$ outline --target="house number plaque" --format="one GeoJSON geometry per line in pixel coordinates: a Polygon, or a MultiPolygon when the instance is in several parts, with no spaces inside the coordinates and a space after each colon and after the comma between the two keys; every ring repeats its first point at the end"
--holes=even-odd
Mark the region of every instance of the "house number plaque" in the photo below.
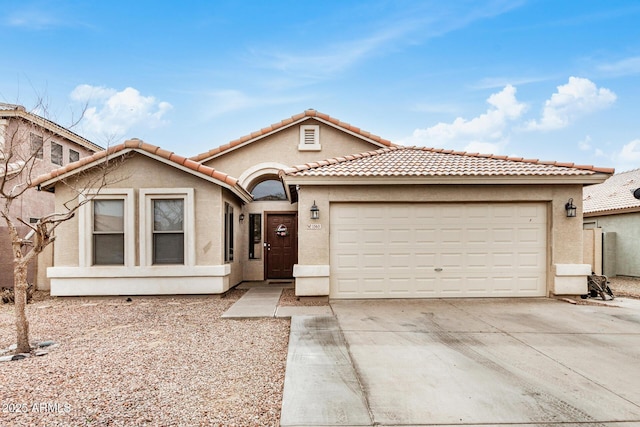
{"type": "Polygon", "coordinates": [[[322,224],[307,224],[307,230],[321,230],[322,228],[322,224]]]}

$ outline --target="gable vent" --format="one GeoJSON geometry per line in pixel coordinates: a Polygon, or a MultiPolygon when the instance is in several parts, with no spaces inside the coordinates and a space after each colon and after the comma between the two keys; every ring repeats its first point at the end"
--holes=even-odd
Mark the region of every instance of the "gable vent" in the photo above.
{"type": "Polygon", "coordinates": [[[320,151],[321,149],[319,131],[320,133],[320,125],[301,125],[300,128],[300,139],[298,147],[299,151],[320,151]]]}

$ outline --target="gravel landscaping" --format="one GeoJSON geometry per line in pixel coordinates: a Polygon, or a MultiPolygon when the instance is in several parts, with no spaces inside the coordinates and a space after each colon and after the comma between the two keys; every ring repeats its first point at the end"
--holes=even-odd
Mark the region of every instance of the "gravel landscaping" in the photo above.
{"type": "MultiPolygon", "coordinates": [[[[52,298],[39,294],[28,308],[32,341],[53,340],[57,345],[44,356],[0,363],[0,425],[29,426],[277,426],[279,422],[290,326],[289,319],[223,320],[219,316],[245,292],[233,289],[223,298],[212,296],[132,297],[129,303],[124,297],[84,298],[52,298]]],[[[0,349],[6,349],[15,341],[13,304],[0,304],[0,349]]]]}
{"type": "Polygon", "coordinates": [[[615,296],[623,296],[640,299],[640,278],[619,276],[617,277],[609,279],[611,288],[615,296]]]}

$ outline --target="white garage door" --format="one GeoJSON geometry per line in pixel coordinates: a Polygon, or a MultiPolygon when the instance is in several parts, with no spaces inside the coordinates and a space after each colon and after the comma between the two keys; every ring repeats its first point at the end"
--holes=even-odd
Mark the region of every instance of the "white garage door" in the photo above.
{"type": "Polygon", "coordinates": [[[392,203],[368,204],[345,203],[331,205],[330,249],[331,253],[331,284],[330,297],[335,298],[396,298],[544,296],[546,292],[546,204],[539,203],[419,204],[392,203]]]}

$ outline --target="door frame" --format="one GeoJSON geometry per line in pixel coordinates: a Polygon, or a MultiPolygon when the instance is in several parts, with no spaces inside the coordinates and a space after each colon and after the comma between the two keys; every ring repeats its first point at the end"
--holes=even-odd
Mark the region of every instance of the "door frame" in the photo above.
{"type": "Polygon", "coordinates": [[[269,242],[269,231],[268,227],[270,215],[289,215],[293,216],[296,224],[296,232],[294,240],[294,251],[295,255],[294,266],[297,262],[298,258],[298,211],[263,211],[264,219],[263,230],[263,234],[264,252],[263,275],[265,280],[270,280],[268,273],[269,269],[268,268],[269,257],[267,253],[267,250],[266,246],[269,242]]]}

